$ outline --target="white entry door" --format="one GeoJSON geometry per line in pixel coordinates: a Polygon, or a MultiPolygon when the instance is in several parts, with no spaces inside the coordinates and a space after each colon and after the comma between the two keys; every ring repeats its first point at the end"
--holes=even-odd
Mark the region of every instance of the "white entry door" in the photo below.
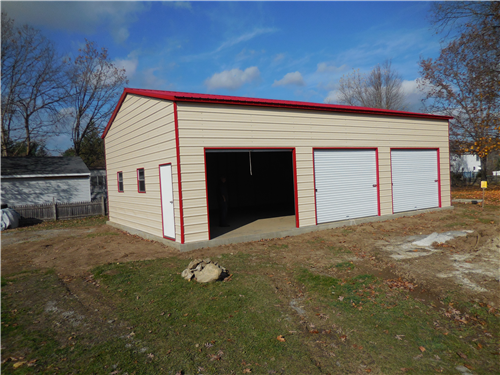
{"type": "Polygon", "coordinates": [[[172,167],[170,163],[166,165],[160,165],[160,186],[161,202],[162,212],[163,232],[163,236],[168,238],[175,239],[174,205],[173,193],[172,180],[172,167]]]}
{"type": "Polygon", "coordinates": [[[393,209],[393,213],[415,210],[430,208],[439,206],[439,184],[438,169],[437,150],[391,150],[391,157],[392,181],[393,209]]]}
{"type": "Polygon", "coordinates": [[[378,215],[378,198],[376,154],[376,150],[314,150],[314,157],[317,224],[378,215]]]}

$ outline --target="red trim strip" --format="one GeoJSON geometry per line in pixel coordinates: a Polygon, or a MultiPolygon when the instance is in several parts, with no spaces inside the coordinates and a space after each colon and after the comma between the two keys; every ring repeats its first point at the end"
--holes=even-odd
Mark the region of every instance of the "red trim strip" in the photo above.
{"type": "Polygon", "coordinates": [[[206,152],[206,148],[204,148],[204,157],[205,177],[205,183],[206,203],[207,213],[208,237],[209,241],[211,239],[210,226],[209,206],[208,192],[208,188],[207,169],[206,152]]]}
{"type": "Polygon", "coordinates": [[[210,232],[210,225],[209,212],[208,197],[207,174],[206,156],[207,150],[215,150],[213,151],[222,150],[267,150],[271,151],[276,150],[287,150],[292,152],[293,169],[294,179],[294,201],[295,209],[296,227],[299,228],[299,222],[298,199],[297,180],[296,163],[295,148],[285,147],[221,147],[204,147],[205,173],[206,198],[207,202],[207,217],[208,227],[209,239],[211,239],[210,232]]]}
{"type": "Polygon", "coordinates": [[[439,147],[437,150],[436,148],[437,156],[437,165],[438,183],[438,193],[439,205],[440,209],[442,207],[441,194],[441,182],[440,163],[440,152],[439,147]]]}
{"type": "Polygon", "coordinates": [[[173,101],[174,115],[175,130],[176,150],[177,165],[178,185],[179,206],[180,216],[180,230],[181,244],[185,243],[184,225],[183,208],[182,190],[181,173],[180,152],[179,139],[179,129],[178,122],[177,103],[173,101]]]}
{"type": "Polygon", "coordinates": [[[315,216],[315,221],[316,225],[318,225],[317,216],[317,205],[316,194],[317,190],[316,188],[316,184],[315,161],[315,150],[313,147],[312,151],[313,161],[313,174],[314,186],[314,190],[315,216]]]}
{"type": "MultiPolygon", "coordinates": [[[[419,147],[417,148],[390,148],[391,171],[391,185],[393,185],[392,182],[393,171],[392,168],[392,151],[395,150],[411,150],[409,151],[418,150],[422,150],[431,151],[433,150],[437,152],[437,160],[438,166],[437,164],[438,182],[438,201],[439,205],[438,207],[442,208],[441,197],[441,180],[440,165],[440,161],[439,148],[425,148],[419,147]]],[[[391,188],[392,200],[393,202],[393,192],[391,188]]],[[[393,205],[393,215],[394,213],[394,203],[393,205]]]]}
{"type": "Polygon", "coordinates": [[[377,198],[378,212],[378,216],[381,216],[381,211],[380,192],[380,186],[379,169],[379,165],[378,148],[375,149],[376,167],[376,173],[377,193],[377,198]]]}
{"type": "MultiPolygon", "coordinates": [[[[163,208],[163,199],[162,194],[161,175],[161,166],[169,165],[173,166],[172,165],[171,163],[163,163],[165,164],[160,164],[158,167],[159,178],[160,192],[161,214],[162,220],[162,234],[163,238],[170,240],[175,241],[175,238],[170,238],[172,237],[165,236],[164,232],[164,227],[163,208]]],[[[174,233],[175,231],[175,213],[174,215],[174,233]]]]}
{"type": "Polygon", "coordinates": [[[137,189],[138,193],[146,193],[145,178],[145,168],[138,168],[136,169],[137,185],[137,189]],[[144,176],[144,191],[141,191],[140,188],[139,171],[142,170],[143,170],[144,176]]]}
{"type": "Polygon", "coordinates": [[[446,120],[452,119],[452,117],[438,115],[408,112],[380,109],[339,105],[316,103],[252,98],[229,96],[187,93],[156,90],[147,90],[141,89],[125,88],[123,93],[103,133],[102,138],[105,137],[121,106],[127,94],[133,94],[142,96],[179,102],[211,103],[215,104],[236,105],[267,107],[310,110],[373,115],[404,117],[446,120]]]}
{"type": "Polygon", "coordinates": [[[390,166],[391,184],[391,200],[392,210],[392,214],[394,214],[394,199],[393,182],[393,177],[392,160],[392,149],[389,149],[390,162],[390,166]]]}
{"type": "Polygon", "coordinates": [[[316,178],[315,167],[315,159],[314,155],[316,150],[371,150],[375,151],[376,173],[377,200],[377,212],[378,216],[381,216],[380,197],[380,190],[379,171],[378,148],[368,147],[313,147],[312,151],[313,161],[313,168],[314,190],[315,209],[316,225],[318,225],[317,216],[317,211],[316,188],[316,181],[315,176],[316,178]]]}
{"type": "Polygon", "coordinates": [[[109,192],[108,175],[107,171],[108,171],[107,161],[106,154],[106,150],[105,141],[103,138],[104,155],[105,159],[106,177],[106,202],[108,215],[108,222],[109,220],[110,213],[109,208],[109,192]]]}
{"type": "Polygon", "coordinates": [[[122,171],[118,171],[117,174],[117,186],[118,192],[122,193],[124,192],[124,188],[123,186],[123,190],[120,190],[120,186],[119,175],[120,173],[122,176],[122,184],[124,185],[123,176],[123,172],[122,171]]]}
{"type": "Polygon", "coordinates": [[[292,153],[293,163],[293,167],[294,187],[295,207],[296,228],[300,228],[299,215],[298,192],[297,177],[296,156],[296,150],[294,147],[292,153]]]}

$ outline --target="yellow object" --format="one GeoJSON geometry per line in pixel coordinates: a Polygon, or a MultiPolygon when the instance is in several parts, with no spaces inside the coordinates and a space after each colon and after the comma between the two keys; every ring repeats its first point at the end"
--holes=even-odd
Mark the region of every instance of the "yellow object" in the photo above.
{"type": "Polygon", "coordinates": [[[485,189],[486,187],[487,189],[487,181],[481,181],[481,188],[485,189]]]}

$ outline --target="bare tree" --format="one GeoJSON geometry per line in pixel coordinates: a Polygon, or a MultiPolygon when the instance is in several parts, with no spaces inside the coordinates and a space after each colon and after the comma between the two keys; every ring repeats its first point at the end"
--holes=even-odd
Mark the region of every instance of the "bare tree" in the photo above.
{"type": "Polygon", "coordinates": [[[338,88],[339,94],[339,103],[348,105],[397,110],[405,110],[407,107],[405,95],[402,86],[402,78],[392,67],[391,60],[386,60],[382,65],[377,64],[369,74],[360,73],[358,69],[350,74],[341,77],[338,88]]]}
{"type": "Polygon", "coordinates": [[[443,33],[445,38],[451,37],[453,39],[457,37],[462,33],[466,32],[472,25],[482,25],[482,32],[491,34],[496,33],[498,38],[498,29],[500,26],[500,3],[493,1],[447,1],[443,2],[434,2],[431,6],[430,19],[438,33],[443,33]]]}
{"type": "Polygon", "coordinates": [[[124,85],[128,83],[124,69],[117,68],[111,61],[105,48],[98,49],[94,42],[86,40],[85,48],[80,49],[80,55],[73,61],[69,63],[68,73],[69,81],[69,106],[71,110],[70,116],[73,147],[76,156],[81,153],[81,144],[88,132],[94,128],[102,130],[113,110],[117,99],[124,85]]]}
{"type": "Polygon", "coordinates": [[[64,84],[64,76],[62,68],[62,60],[56,52],[54,45],[37,30],[27,25],[15,29],[13,21],[6,14],[2,13],[2,155],[9,155],[9,145],[17,141],[25,144],[24,153],[30,156],[35,140],[39,143],[49,134],[55,130],[54,119],[58,112],[65,95],[63,88],[64,84]]]}
{"type": "MultiPolygon", "coordinates": [[[[464,1],[454,2],[436,2],[431,5],[430,19],[436,30],[443,35],[443,40],[459,38],[460,34],[469,32],[472,27],[476,30],[475,32],[491,40],[496,40],[496,43],[500,43],[500,2],[496,1],[464,1]]],[[[500,72],[500,47],[496,53],[497,64],[495,70],[500,72]]]]}
{"type": "Polygon", "coordinates": [[[487,157],[493,151],[500,149],[500,75],[497,69],[498,63],[496,57],[499,46],[497,41],[493,34],[483,34],[480,28],[471,27],[457,39],[441,50],[440,56],[436,59],[420,60],[421,78],[418,82],[420,88],[426,88],[427,94],[424,104],[429,112],[449,115],[455,118],[450,123],[450,142],[452,151],[458,154],[467,153],[478,155],[481,160],[481,171],[482,179],[486,179],[487,173],[487,157]]]}

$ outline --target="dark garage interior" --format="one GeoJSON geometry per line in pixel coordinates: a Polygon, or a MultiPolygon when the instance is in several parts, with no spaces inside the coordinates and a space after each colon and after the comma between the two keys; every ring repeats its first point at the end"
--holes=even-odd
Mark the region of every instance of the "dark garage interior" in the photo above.
{"type": "Polygon", "coordinates": [[[291,150],[206,150],[206,164],[208,199],[210,231],[210,240],[260,219],[289,216],[295,214],[294,185],[293,155],[291,150]],[[227,192],[228,200],[227,221],[228,227],[220,227],[220,202],[223,190],[227,192]],[[221,177],[226,177],[226,188],[221,187],[221,177]]]}

